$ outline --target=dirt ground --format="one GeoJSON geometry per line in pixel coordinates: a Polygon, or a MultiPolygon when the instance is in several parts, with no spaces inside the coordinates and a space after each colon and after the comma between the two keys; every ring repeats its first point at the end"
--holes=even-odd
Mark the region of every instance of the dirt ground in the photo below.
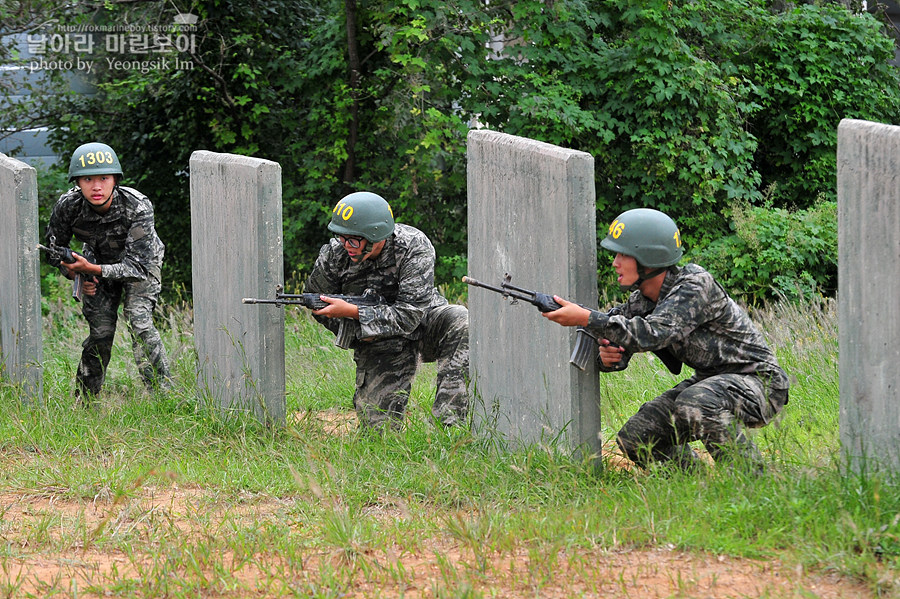
{"type": "MultiPolygon", "coordinates": [[[[406,572],[402,587],[396,580],[372,574],[372,568],[360,568],[354,584],[340,595],[346,597],[388,596],[434,597],[434,588],[447,588],[447,561],[455,567],[480,570],[475,589],[486,596],[507,597],[535,596],[550,599],[574,597],[706,598],[743,597],[785,597],[835,599],[867,598],[873,596],[865,587],[853,581],[787,567],[783,564],[677,551],[672,548],[623,551],[581,551],[576,555],[543,556],[547,563],[536,567],[534,556],[525,548],[501,555],[477,556],[450,537],[426,541],[428,549],[412,552],[389,550],[379,556],[367,551],[352,559],[337,553],[309,554],[301,568],[292,567],[290,577],[295,588],[313,588],[326,561],[339,568],[354,567],[357,558],[371,565],[387,564],[389,570],[406,572]]],[[[65,522],[84,522],[87,530],[122,524],[122,512],[128,512],[127,521],[138,521],[150,514],[167,518],[169,524],[189,535],[196,533],[192,516],[205,498],[203,491],[194,489],[143,489],[141,495],[116,504],[109,500],[78,502],[10,493],[0,495],[0,510],[4,521],[1,537],[8,546],[0,578],[7,588],[0,587],[0,596],[41,597],[53,590],[53,596],[95,596],[90,589],[108,587],[113,580],[138,579],[154,571],[153,556],[109,551],[93,546],[90,537],[63,554],[30,549],[22,531],[32,531],[51,514],[58,515],[61,528],[65,522]]],[[[247,598],[282,595],[266,581],[278,556],[269,556],[259,560],[219,556],[219,564],[240,563],[240,568],[232,573],[231,583],[196,596],[247,598]]],[[[275,499],[247,505],[245,517],[258,520],[285,507],[275,499]]],[[[229,518],[235,518],[235,510],[229,507],[229,518]]]]}
{"type": "MultiPolygon", "coordinates": [[[[90,501],[67,501],[51,494],[0,493],[0,599],[7,597],[191,596],[240,598],[308,595],[344,597],[397,597],[420,598],[444,596],[527,597],[562,599],[571,597],[698,598],[766,597],[781,598],[860,599],[874,596],[863,584],[823,572],[810,572],[774,561],[760,561],[677,551],[674,547],[634,550],[582,550],[523,547],[497,554],[476,552],[449,534],[415,543],[416,551],[398,547],[377,550],[306,552],[300,561],[270,552],[260,555],[216,555],[197,562],[181,555],[169,569],[159,564],[166,550],[159,546],[159,534],[150,532],[154,521],[183,536],[174,543],[186,547],[219,528],[217,522],[230,522],[223,528],[253,528],[254,523],[285,520],[286,502],[275,498],[255,498],[246,502],[218,502],[213,492],[176,486],[163,488],[141,487],[127,498],[97,497],[90,501]],[[98,540],[118,532],[145,539],[126,554],[118,543],[111,549],[98,540]],[[183,580],[178,593],[167,593],[147,578],[168,572],[183,580]],[[349,582],[335,593],[322,578],[324,572],[341,572],[349,582]],[[62,552],[48,551],[45,547],[68,547],[62,552]],[[94,531],[77,537],[72,530],[94,531]]],[[[355,424],[342,416],[317,414],[338,434],[349,431],[355,424]]],[[[387,510],[376,517],[401,518],[387,510]]]]}

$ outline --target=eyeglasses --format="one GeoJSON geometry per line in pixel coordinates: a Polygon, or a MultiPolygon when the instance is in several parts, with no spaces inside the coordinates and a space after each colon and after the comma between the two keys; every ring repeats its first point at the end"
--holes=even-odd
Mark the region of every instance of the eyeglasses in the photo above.
{"type": "Polygon", "coordinates": [[[361,247],[363,241],[366,239],[362,237],[350,237],[341,235],[337,235],[336,238],[341,244],[346,246],[352,249],[357,249],[361,247]]]}

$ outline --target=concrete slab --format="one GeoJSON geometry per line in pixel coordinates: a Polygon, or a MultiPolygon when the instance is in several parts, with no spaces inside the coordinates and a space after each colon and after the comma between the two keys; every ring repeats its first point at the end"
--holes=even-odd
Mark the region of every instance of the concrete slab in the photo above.
{"type": "Polygon", "coordinates": [[[900,127],[845,118],[839,125],[837,159],[838,211],[838,280],[840,435],[843,453],[855,469],[879,466],[897,470],[900,466],[900,330],[900,180],[900,127]]]}
{"type": "Polygon", "coordinates": [[[191,227],[192,231],[192,276],[195,345],[198,359],[198,384],[220,409],[251,411],[261,422],[282,423],[285,417],[284,309],[273,306],[243,305],[242,297],[272,297],[277,284],[283,281],[281,168],[278,163],[250,157],[195,150],[190,160],[191,227]]]}
{"type": "MultiPolygon", "coordinates": [[[[596,218],[593,156],[525,138],[484,130],[474,130],[468,135],[468,273],[480,281],[498,286],[507,272],[515,285],[576,301],[592,308],[597,307],[596,218]]],[[[514,445],[553,441],[587,455],[600,453],[599,374],[593,361],[585,372],[568,364],[576,329],[564,328],[541,317],[532,304],[510,305],[498,294],[470,286],[468,305],[470,312],[470,368],[476,396],[475,425],[480,430],[491,429],[514,445]]]]}

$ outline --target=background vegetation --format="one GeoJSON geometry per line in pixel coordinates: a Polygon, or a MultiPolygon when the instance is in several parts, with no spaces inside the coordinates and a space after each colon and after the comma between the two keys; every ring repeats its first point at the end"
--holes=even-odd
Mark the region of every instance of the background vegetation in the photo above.
{"type": "MultiPolygon", "coordinates": [[[[598,235],[619,212],[635,206],[652,206],[672,214],[681,226],[690,258],[705,263],[748,301],[817,290],[830,294],[835,287],[836,227],[834,219],[836,127],[842,117],[894,123],[900,121],[900,77],[890,63],[895,46],[879,16],[844,3],[793,4],[764,0],[648,0],[628,4],[610,0],[503,1],[457,0],[341,0],[118,2],[59,4],[36,0],[2,3],[3,31],[56,31],[60,25],[135,26],[185,32],[172,24],[176,12],[196,14],[195,48],[169,56],[191,61],[193,69],[110,69],[103,59],[148,60],[148,56],[108,53],[101,43],[94,50],[96,95],[38,93],[0,113],[0,130],[42,123],[55,128],[57,149],[65,156],[86,139],[102,139],[120,151],[128,181],[152,197],[167,250],[167,290],[190,288],[188,160],[196,149],[254,155],[280,162],[283,172],[286,277],[303,277],[325,237],[323,223],[336,200],[348,191],[371,188],[390,200],[400,220],[423,228],[434,240],[439,253],[438,281],[450,282],[466,272],[465,133],[477,125],[589,152],[596,158],[598,235]]],[[[62,73],[47,72],[39,84],[60,91],[62,73]]]]}

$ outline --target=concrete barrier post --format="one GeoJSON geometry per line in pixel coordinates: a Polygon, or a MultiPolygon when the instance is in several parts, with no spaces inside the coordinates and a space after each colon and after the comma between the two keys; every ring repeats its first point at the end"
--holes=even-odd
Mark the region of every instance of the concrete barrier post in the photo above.
{"type": "Polygon", "coordinates": [[[838,283],[840,435],[844,456],[858,470],[865,459],[869,465],[898,470],[900,463],[900,344],[900,198],[900,127],[857,120],[844,119],[839,125],[837,159],[838,211],[838,283]]]}
{"type": "Polygon", "coordinates": [[[242,297],[273,297],[276,284],[283,282],[281,166],[271,161],[236,155],[197,151],[190,158],[191,227],[192,231],[192,276],[195,344],[198,358],[198,383],[201,393],[207,393],[223,411],[236,410],[251,411],[261,422],[282,423],[285,417],[285,345],[283,308],[267,305],[243,305],[242,297]]]}
{"type": "MultiPolygon", "coordinates": [[[[479,129],[468,134],[468,270],[471,277],[497,286],[507,272],[515,285],[567,298],[593,308],[597,307],[596,216],[594,176],[594,161],[591,155],[520,137],[479,129]]],[[[468,303],[470,312],[470,370],[476,397],[474,424],[481,429],[492,428],[514,444],[557,441],[574,450],[600,455],[599,374],[593,361],[584,372],[568,363],[576,329],[564,328],[541,317],[536,307],[527,303],[512,305],[496,293],[470,286],[468,303]]]]}
{"type": "Polygon", "coordinates": [[[38,241],[38,204],[36,172],[34,168],[0,153],[0,206],[3,216],[0,220],[0,273],[3,283],[0,287],[0,375],[21,386],[22,398],[25,402],[41,401],[43,388],[40,287],[40,257],[36,245],[38,241]]]}

